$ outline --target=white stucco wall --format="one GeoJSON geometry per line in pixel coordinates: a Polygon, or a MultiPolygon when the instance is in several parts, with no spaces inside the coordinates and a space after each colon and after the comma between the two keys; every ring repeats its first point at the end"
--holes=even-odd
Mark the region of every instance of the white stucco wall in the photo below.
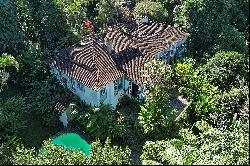
{"type": "MultiPolygon", "coordinates": [[[[53,68],[52,67],[51,72],[52,74],[56,76],[60,83],[63,85],[62,81],[62,77],[64,77],[67,81],[67,88],[71,91],[76,95],[80,97],[80,99],[84,101],[88,104],[90,104],[94,106],[100,106],[101,102],[101,90],[97,91],[94,90],[84,85],[77,81],[72,79],[66,75],[59,72],[57,69],[53,68]],[[82,87],[83,88],[78,88],[77,84],[79,83],[82,87]],[[75,90],[72,89],[72,84],[74,84],[74,88],[75,90]]],[[[123,85],[122,89],[119,90],[117,95],[114,92],[114,82],[109,83],[109,84],[104,87],[106,92],[106,99],[104,100],[103,101],[104,104],[109,104],[115,108],[120,98],[123,94],[129,95],[129,80],[125,77],[123,77],[123,85]]]]}
{"type": "MultiPolygon", "coordinates": [[[[171,48],[166,49],[161,52],[157,54],[156,53],[156,58],[159,58],[159,60],[161,56],[162,58],[162,59],[166,61],[169,57],[169,56],[172,57],[177,56],[176,54],[177,52],[176,48],[179,46],[180,46],[186,42],[186,38],[182,39],[181,41],[179,41],[170,47],[171,48]],[[170,52],[172,53],[169,53],[170,52]]],[[[182,52],[183,54],[185,49],[185,47],[182,52]]],[[[182,56],[180,55],[182,54],[178,55],[179,56],[182,56]]]]}
{"type": "Polygon", "coordinates": [[[65,110],[59,117],[59,119],[63,124],[64,127],[67,127],[68,121],[67,115],[65,110]]]}
{"type": "MultiPolygon", "coordinates": [[[[55,68],[51,68],[51,73],[57,77],[61,84],[63,84],[62,78],[64,77],[66,80],[66,87],[69,89],[75,94],[80,97],[80,99],[93,106],[97,106],[98,108],[102,102],[105,104],[109,104],[115,108],[119,100],[123,94],[130,96],[132,85],[132,81],[130,80],[125,76],[123,78],[123,88],[117,92],[119,93],[117,94],[114,93],[114,81],[110,83],[104,87],[106,91],[106,96],[104,100],[102,100],[101,91],[102,90],[96,91],[84,85],[77,81],[72,79],[66,75],[61,73],[56,69],[55,68]],[[74,84],[74,88],[75,90],[72,89],[72,84],[74,84]],[[80,89],[78,85],[78,83],[80,85],[80,89]]],[[[174,45],[173,45],[168,49],[164,50],[156,55],[156,58],[164,57],[162,59],[166,61],[168,60],[169,56],[173,57],[176,53],[176,49],[179,45],[180,46],[186,42],[186,38],[185,38],[174,45]],[[169,54],[168,54],[171,50],[172,52],[173,53],[169,54]]],[[[139,98],[142,99],[144,95],[140,95],[139,98]]],[[[183,49],[182,52],[184,51],[183,49]]],[[[141,88],[143,87],[138,87],[141,88]]]]}
{"type": "MultiPolygon", "coordinates": [[[[114,82],[112,82],[105,87],[106,89],[107,96],[105,100],[104,99],[103,104],[109,104],[115,108],[117,104],[119,101],[119,100],[122,96],[122,95],[126,94],[128,95],[128,93],[126,93],[126,91],[128,88],[129,84],[129,80],[128,80],[124,77],[122,77],[123,85],[122,89],[118,90],[118,92],[119,93],[115,94],[114,82]]],[[[99,99],[101,99],[101,90],[99,90],[98,93],[99,99]]],[[[100,103],[101,105],[101,100],[100,103]]]]}
{"type": "Polygon", "coordinates": [[[53,68],[52,67],[51,72],[54,76],[55,75],[62,85],[62,77],[66,78],[67,82],[67,88],[69,89],[75,94],[80,97],[80,99],[84,101],[88,104],[95,106],[99,106],[99,99],[98,92],[93,90],[90,88],[84,85],[77,81],[72,79],[66,75],[61,73],[61,77],[59,74],[60,73],[57,69],[53,68]],[[82,87],[82,89],[78,88],[77,84],[80,83],[82,87]],[[74,84],[74,88],[75,90],[72,89],[72,83],[74,84]]]}

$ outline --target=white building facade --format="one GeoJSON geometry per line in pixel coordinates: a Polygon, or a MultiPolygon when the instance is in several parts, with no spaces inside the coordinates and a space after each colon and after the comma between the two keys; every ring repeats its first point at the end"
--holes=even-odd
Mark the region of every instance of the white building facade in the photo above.
{"type": "MultiPolygon", "coordinates": [[[[98,107],[102,104],[108,104],[115,108],[118,103],[120,98],[124,95],[126,95],[130,97],[133,97],[139,101],[143,101],[144,98],[143,93],[143,88],[142,86],[137,84],[126,76],[124,76],[118,79],[111,82],[98,91],[92,89],[86,86],[80,82],[64,74],[55,68],[51,68],[51,72],[64,87],[67,88],[80,98],[82,100],[86,102],[87,104],[98,107]]],[[[172,57],[176,57],[174,56],[180,57],[184,55],[185,49],[185,45],[186,39],[184,39],[173,45],[169,48],[157,54],[156,55],[155,57],[162,60],[167,61],[172,57]]]]}

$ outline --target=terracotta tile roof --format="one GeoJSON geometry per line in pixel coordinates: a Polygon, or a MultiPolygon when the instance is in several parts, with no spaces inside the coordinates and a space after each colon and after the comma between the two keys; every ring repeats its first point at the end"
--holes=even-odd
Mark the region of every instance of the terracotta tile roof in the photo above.
{"type": "Polygon", "coordinates": [[[114,51],[118,54],[116,59],[116,63],[120,65],[128,77],[137,83],[142,85],[147,80],[142,76],[142,72],[144,69],[144,64],[149,61],[155,58],[155,55],[160,52],[171,47],[174,44],[179,41],[188,36],[188,34],[180,31],[173,27],[158,23],[154,23],[150,25],[139,24],[136,30],[134,30],[131,34],[127,35],[126,33],[120,32],[116,29],[109,31],[106,36],[112,43],[112,47],[114,51]]]}
{"type": "Polygon", "coordinates": [[[89,87],[95,90],[99,90],[104,86],[112,81],[117,79],[124,75],[119,69],[119,67],[114,61],[108,53],[102,44],[102,43],[98,42],[94,36],[86,36],[82,41],[82,42],[78,44],[62,50],[59,53],[52,61],[51,66],[54,67],[62,72],[67,75],[89,87]]]}
{"type": "Polygon", "coordinates": [[[51,66],[56,68],[74,79],[95,90],[98,90],[109,83],[125,75],[126,75],[135,82],[142,85],[146,81],[142,74],[145,63],[153,59],[157,53],[169,48],[175,43],[188,36],[188,34],[182,32],[173,27],[158,23],[154,23],[149,25],[140,24],[131,32],[126,33],[117,28],[110,29],[105,35],[105,37],[101,37],[104,41],[99,40],[95,37],[90,35],[85,37],[82,42],[78,44],[60,51],[59,55],[54,58],[51,64],[51,66]],[[108,40],[111,41],[113,53],[112,54],[108,53],[106,46],[103,42],[108,40]]]}
{"type": "Polygon", "coordinates": [[[63,112],[69,107],[70,101],[72,94],[70,93],[71,94],[67,94],[61,97],[61,98],[56,104],[54,107],[55,109],[55,111],[59,112],[63,112]]]}

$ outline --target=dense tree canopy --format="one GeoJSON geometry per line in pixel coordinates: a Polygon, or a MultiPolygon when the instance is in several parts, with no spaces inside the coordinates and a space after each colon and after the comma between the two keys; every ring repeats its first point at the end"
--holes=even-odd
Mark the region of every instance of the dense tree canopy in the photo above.
{"type": "Polygon", "coordinates": [[[127,164],[224,164],[249,164],[249,52],[247,48],[249,44],[249,0],[79,0],[0,0],[0,165],[11,164],[50,164],[54,165],[81,164],[99,165],[104,164],[120,165],[127,164]],[[93,25],[93,33],[105,32],[108,26],[118,23],[123,25],[121,29],[125,32],[135,25],[134,15],[140,23],[142,15],[148,16],[150,21],[168,24],[190,34],[187,41],[187,51],[183,57],[168,57],[167,61],[154,60],[145,64],[142,74],[148,78],[148,82],[139,89],[143,91],[143,99],[138,102],[136,98],[124,96],[120,99],[116,109],[107,105],[102,105],[98,108],[88,105],[82,101],[68,89],[62,86],[50,73],[50,68],[47,62],[62,49],[77,43],[89,32],[83,24],[83,20],[89,20],[93,25]],[[51,140],[57,135],[66,132],[78,133],[92,145],[91,156],[85,157],[82,153],[59,146],[52,145],[51,140]],[[65,107],[69,122],[65,129],[59,120],[60,113],[55,108],[62,99],[67,100],[65,107]]]}
{"type": "Polygon", "coordinates": [[[219,86],[221,90],[222,89],[227,90],[231,86],[236,86],[238,83],[237,77],[241,77],[246,78],[247,74],[245,56],[236,52],[226,52],[222,51],[224,52],[219,52],[215,54],[212,58],[210,58],[205,66],[205,76],[209,81],[215,85],[219,86]]]}
{"type": "Polygon", "coordinates": [[[138,20],[140,20],[142,16],[147,16],[149,19],[161,22],[164,22],[166,18],[167,14],[167,10],[163,8],[162,4],[161,3],[147,0],[143,1],[142,1],[138,3],[137,3],[134,9],[134,13],[138,20]]]}
{"type": "Polygon", "coordinates": [[[26,149],[23,147],[18,147],[17,152],[14,156],[12,160],[14,165],[21,165],[25,164],[32,165],[85,165],[116,165],[131,164],[131,160],[129,158],[130,153],[131,153],[130,149],[126,148],[127,149],[122,149],[116,146],[111,146],[108,138],[103,147],[99,141],[93,142],[92,145],[92,154],[88,157],[85,156],[82,151],[69,150],[65,148],[52,145],[50,141],[45,142],[43,148],[39,150],[38,154],[35,153],[34,149],[26,149]]]}
{"type": "Polygon", "coordinates": [[[141,158],[144,160],[154,160],[164,164],[175,165],[203,165],[226,164],[230,165],[232,164],[243,165],[248,163],[249,157],[248,147],[249,141],[248,139],[249,135],[248,131],[250,126],[246,124],[242,124],[238,121],[235,121],[235,123],[230,130],[226,131],[222,131],[213,128],[203,121],[199,122],[198,121],[196,125],[201,132],[199,135],[195,135],[191,130],[185,129],[180,130],[180,138],[178,139],[166,140],[154,142],[150,141],[145,144],[142,154],[141,158]]]}
{"type": "Polygon", "coordinates": [[[245,46],[235,42],[235,35],[238,41],[243,39],[244,41],[240,41],[241,44],[246,43],[243,36],[238,32],[248,33],[248,24],[249,14],[247,8],[248,4],[247,0],[241,0],[237,1],[233,0],[228,1],[222,0],[206,0],[202,1],[196,0],[185,0],[183,5],[176,7],[175,12],[175,24],[182,28],[191,34],[190,41],[190,47],[191,51],[195,51],[213,53],[216,49],[217,45],[221,45],[222,49],[230,49],[230,51],[245,51],[240,49],[245,46]],[[226,43],[221,43],[219,42],[224,39],[226,39],[226,42],[231,42],[239,45],[239,48],[235,46],[232,47],[224,45],[226,43]]]}

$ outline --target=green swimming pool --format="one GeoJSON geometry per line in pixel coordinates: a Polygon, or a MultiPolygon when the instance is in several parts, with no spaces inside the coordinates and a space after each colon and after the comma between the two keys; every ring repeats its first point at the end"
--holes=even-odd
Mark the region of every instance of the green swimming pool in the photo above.
{"type": "Polygon", "coordinates": [[[80,150],[87,156],[89,156],[90,155],[91,145],[89,144],[77,134],[73,133],[67,133],[59,136],[52,140],[52,142],[54,145],[58,145],[63,146],[67,148],[78,150],[80,150]]]}

